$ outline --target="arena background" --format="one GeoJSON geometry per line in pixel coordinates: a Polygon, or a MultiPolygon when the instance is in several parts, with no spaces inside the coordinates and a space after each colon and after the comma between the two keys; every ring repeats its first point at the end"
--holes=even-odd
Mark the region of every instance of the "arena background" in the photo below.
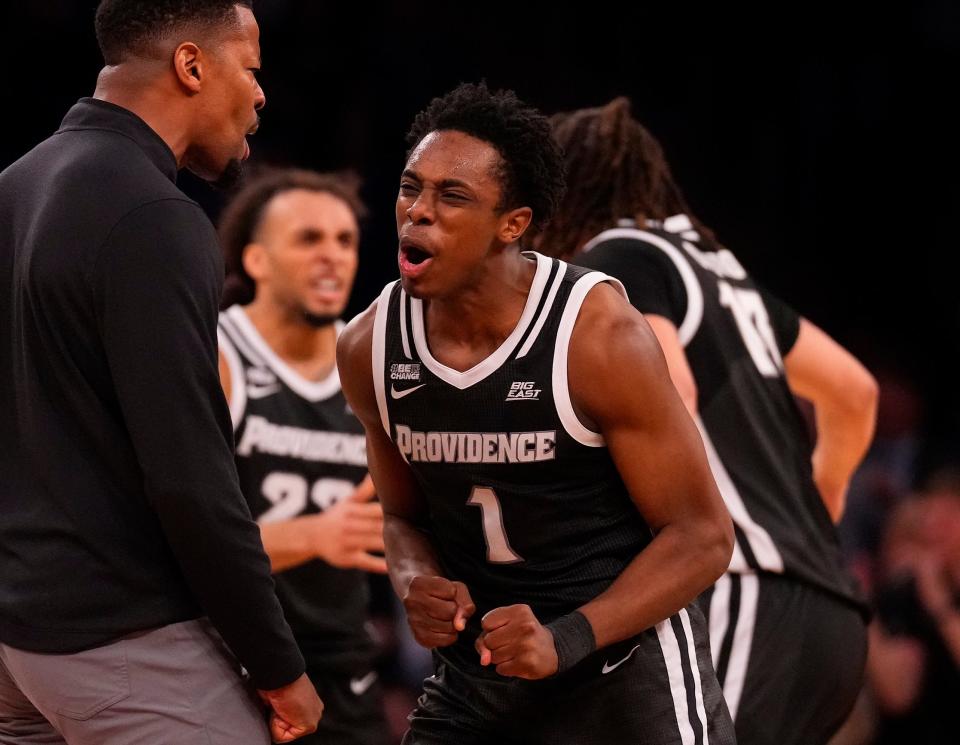
{"type": "MultiPolygon", "coordinates": [[[[318,0],[261,0],[255,5],[262,31],[263,67],[261,80],[268,101],[260,131],[252,141],[252,165],[295,165],[324,170],[354,168],[365,180],[364,195],[371,209],[350,315],[363,308],[396,273],[393,205],[411,117],[432,98],[462,81],[485,79],[493,86],[514,88],[520,96],[549,112],[604,103],[617,94],[631,96],[636,114],[661,140],[691,206],[761,281],[857,353],[880,379],[882,392],[877,442],[851,494],[850,514],[842,528],[848,560],[868,587],[874,577],[887,517],[916,484],[940,467],[960,464],[960,405],[953,351],[960,337],[960,296],[953,267],[958,240],[955,224],[960,204],[956,82],[960,66],[960,5],[946,0],[918,0],[910,5],[820,10],[809,3],[757,12],[716,7],[706,13],[679,6],[630,4],[628,10],[597,0],[570,8],[551,3],[325,2],[318,0]]],[[[0,169],[55,130],[75,99],[91,93],[101,63],[93,32],[94,0],[34,0],[0,5],[5,103],[0,169]]],[[[185,174],[180,183],[216,217],[224,197],[185,174]]],[[[396,712],[400,728],[409,700],[401,699],[396,712]]]]}
{"type": "MultiPolygon", "coordinates": [[[[354,168],[364,176],[372,213],[351,313],[365,305],[384,282],[394,277],[392,203],[404,152],[404,134],[413,114],[431,98],[463,80],[487,79],[493,86],[506,86],[548,111],[600,104],[618,93],[631,96],[637,114],[661,140],[693,207],[761,280],[862,355],[872,367],[915,386],[926,404],[924,470],[950,457],[958,439],[952,347],[960,335],[960,311],[951,264],[957,245],[954,215],[958,207],[956,81],[960,65],[960,7],[946,0],[922,0],[900,8],[820,11],[806,4],[760,14],[713,8],[708,15],[637,5],[616,12],[612,3],[592,2],[575,11],[552,3],[324,2],[317,0],[260,0],[255,7],[262,27],[263,85],[268,99],[261,130],[253,141],[254,163],[287,163],[322,169],[354,168]]],[[[91,92],[100,63],[92,28],[94,0],[36,0],[1,4],[6,108],[0,152],[0,168],[54,130],[72,101],[91,92]]],[[[190,193],[216,214],[220,197],[184,177],[190,193]]]]}
{"type": "MultiPolygon", "coordinates": [[[[614,9],[614,3],[592,2],[573,10],[553,3],[325,2],[318,0],[261,0],[255,5],[262,29],[263,85],[268,99],[261,130],[253,141],[253,163],[295,164],[320,169],[354,168],[364,176],[371,213],[351,313],[366,305],[383,283],[395,276],[392,205],[405,147],[403,136],[413,115],[432,97],[467,79],[508,87],[548,111],[600,104],[620,93],[632,97],[636,113],[661,140],[694,209],[762,281],[857,352],[880,374],[919,391],[925,408],[922,472],[951,458],[959,439],[952,348],[960,335],[960,307],[950,266],[957,244],[953,215],[958,208],[956,79],[960,64],[960,7],[946,0],[922,0],[903,7],[819,11],[812,6],[781,7],[762,13],[713,8],[706,16],[675,5],[614,9]]],[[[6,104],[0,155],[1,168],[55,129],[72,101],[91,92],[100,63],[92,27],[94,0],[35,0],[2,5],[0,20],[6,104]]],[[[221,197],[184,176],[186,188],[216,216],[221,197]]]]}

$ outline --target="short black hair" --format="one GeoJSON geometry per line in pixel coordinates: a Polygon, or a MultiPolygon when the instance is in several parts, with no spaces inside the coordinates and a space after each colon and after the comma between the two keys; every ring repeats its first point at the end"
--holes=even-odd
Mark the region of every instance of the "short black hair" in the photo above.
{"type": "Polygon", "coordinates": [[[221,309],[236,304],[246,305],[253,300],[255,293],[255,282],[247,273],[243,265],[243,250],[253,241],[268,206],[274,198],[288,191],[301,190],[328,194],[339,199],[349,207],[359,225],[368,215],[367,209],[359,194],[361,183],[360,178],[352,172],[322,173],[296,168],[268,169],[249,179],[224,209],[219,222],[219,235],[225,261],[226,281],[221,302],[221,309]]]}
{"type": "Polygon", "coordinates": [[[407,136],[412,151],[430,132],[448,130],[459,131],[491,144],[501,156],[502,165],[499,175],[503,195],[497,209],[511,209],[527,205],[533,212],[533,227],[540,230],[552,218],[562,198],[565,186],[562,152],[552,137],[549,120],[535,108],[522,102],[512,90],[491,91],[483,81],[478,84],[464,83],[442,97],[434,98],[426,108],[417,115],[407,136]]]}
{"type": "Polygon", "coordinates": [[[101,0],[97,9],[95,23],[96,35],[105,63],[109,65],[119,64],[130,56],[149,56],[152,47],[175,31],[191,27],[203,31],[221,25],[238,24],[236,6],[252,8],[252,0],[101,0]]]}

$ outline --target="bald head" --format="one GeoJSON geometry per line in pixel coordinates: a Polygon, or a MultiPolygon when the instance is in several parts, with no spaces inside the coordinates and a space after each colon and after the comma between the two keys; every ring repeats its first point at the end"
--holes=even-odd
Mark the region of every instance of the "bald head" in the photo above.
{"type": "Polygon", "coordinates": [[[189,39],[194,41],[218,31],[237,31],[240,27],[239,7],[251,8],[253,0],[101,0],[96,13],[96,35],[106,65],[118,65],[133,59],[159,59],[164,57],[182,41],[189,39]]]}

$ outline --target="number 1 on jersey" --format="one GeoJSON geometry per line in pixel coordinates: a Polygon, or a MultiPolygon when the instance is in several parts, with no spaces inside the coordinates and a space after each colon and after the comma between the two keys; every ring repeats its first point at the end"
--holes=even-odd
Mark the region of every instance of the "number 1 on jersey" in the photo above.
{"type": "Polygon", "coordinates": [[[507,538],[503,522],[501,506],[495,491],[488,487],[475,486],[466,504],[480,507],[482,518],[484,536],[487,547],[487,560],[491,563],[505,564],[523,561],[522,557],[515,553],[510,546],[507,538]]]}

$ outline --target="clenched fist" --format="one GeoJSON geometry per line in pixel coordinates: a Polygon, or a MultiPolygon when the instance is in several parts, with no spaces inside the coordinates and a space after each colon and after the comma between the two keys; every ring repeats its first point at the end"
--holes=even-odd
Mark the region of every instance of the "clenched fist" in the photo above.
{"type": "Polygon", "coordinates": [[[476,609],[466,586],[461,582],[455,582],[442,577],[417,576],[410,583],[403,601],[407,614],[408,622],[417,642],[428,649],[452,645],[476,609]]]}
{"type": "Polygon", "coordinates": [[[557,672],[559,664],[553,634],[539,622],[527,604],[497,608],[487,613],[480,622],[483,630],[475,645],[480,657],[481,665],[495,664],[498,674],[533,680],[549,677],[557,672]]]}

